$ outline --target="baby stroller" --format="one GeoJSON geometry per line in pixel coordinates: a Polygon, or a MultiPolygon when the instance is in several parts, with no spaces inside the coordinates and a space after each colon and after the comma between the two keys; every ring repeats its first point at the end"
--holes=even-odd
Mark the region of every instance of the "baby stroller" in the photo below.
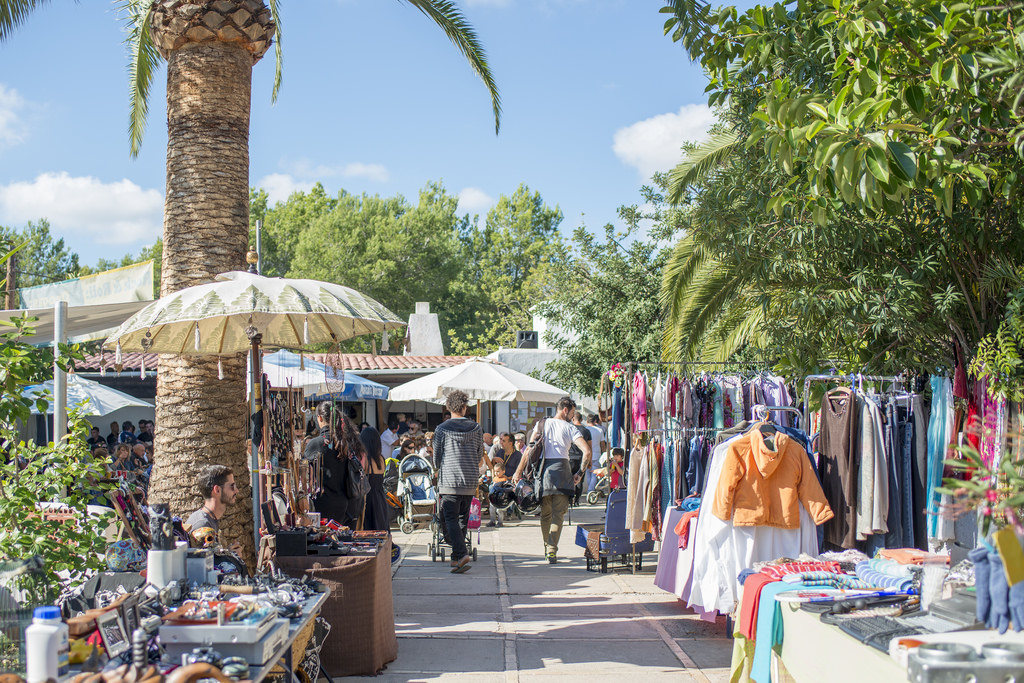
{"type": "MultiPolygon", "coordinates": [[[[442,513],[440,499],[435,503],[434,518],[431,524],[432,534],[432,543],[427,547],[432,561],[437,561],[438,557],[443,563],[446,549],[451,550],[451,545],[445,540],[444,527],[444,521],[442,513]]],[[[478,553],[472,542],[472,537],[474,528],[479,534],[481,505],[478,498],[474,496],[466,536],[466,545],[469,555],[473,561],[477,561],[478,553]]]]}
{"type": "Polygon", "coordinates": [[[402,459],[399,465],[398,497],[402,501],[401,522],[400,528],[403,533],[410,534],[417,528],[417,523],[430,522],[434,519],[438,497],[432,482],[433,468],[427,459],[417,454],[411,454],[402,459]]]}
{"type": "Polygon", "coordinates": [[[596,505],[601,498],[609,496],[610,488],[610,479],[608,476],[608,468],[601,468],[598,472],[595,488],[587,493],[586,498],[589,505],[596,505]]]}

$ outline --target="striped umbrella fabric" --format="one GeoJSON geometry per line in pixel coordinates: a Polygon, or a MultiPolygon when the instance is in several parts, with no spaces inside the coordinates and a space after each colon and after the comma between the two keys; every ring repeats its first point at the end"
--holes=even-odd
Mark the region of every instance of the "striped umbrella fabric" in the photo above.
{"type": "Polygon", "coordinates": [[[219,275],[213,283],[186,288],[155,301],[125,321],[104,343],[104,349],[177,354],[205,354],[224,355],[247,351],[250,347],[250,331],[261,334],[263,347],[300,348],[313,344],[337,342],[354,337],[403,327],[406,323],[377,301],[348,287],[314,280],[274,278],[238,271],[219,275]]]}

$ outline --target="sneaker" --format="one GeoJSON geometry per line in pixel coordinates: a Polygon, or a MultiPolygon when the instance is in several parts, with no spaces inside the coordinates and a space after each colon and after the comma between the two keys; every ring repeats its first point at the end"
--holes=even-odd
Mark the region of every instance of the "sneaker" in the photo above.
{"type": "Polygon", "coordinates": [[[547,558],[549,564],[556,564],[556,555],[554,554],[549,554],[548,553],[547,558]]]}
{"type": "Polygon", "coordinates": [[[500,526],[500,523],[496,525],[496,523],[492,521],[491,521],[486,524],[486,527],[491,527],[500,526]]]}
{"type": "Polygon", "coordinates": [[[496,526],[500,528],[501,527],[503,526],[503,523],[499,521],[499,522],[496,523],[496,526]]]}
{"type": "Polygon", "coordinates": [[[470,561],[471,559],[469,555],[462,557],[458,562],[453,562],[451,572],[454,573],[463,573],[471,569],[470,561]]]}

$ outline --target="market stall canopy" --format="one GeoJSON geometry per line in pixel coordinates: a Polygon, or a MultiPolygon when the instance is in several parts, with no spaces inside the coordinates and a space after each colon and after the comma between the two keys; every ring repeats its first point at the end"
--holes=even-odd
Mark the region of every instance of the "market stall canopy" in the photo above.
{"type": "Polygon", "coordinates": [[[485,358],[474,358],[462,364],[441,370],[391,389],[389,397],[391,401],[436,401],[445,397],[452,390],[463,390],[471,400],[484,401],[532,401],[546,403],[555,403],[564,396],[568,396],[568,392],[529,376],[493,362],[485,358]]]}
{"type": "MultiPolygon", "coordinates": [[[[65,330],[69,343],[78,343],[105,338],[128,318],[151,303],[151,301],[134,301],[128,302],[78,306],[68,306],[65,330]]],[[[9,321],[13,318],[33,317],[38,319],[30,325],[34,332],[22,339],[32,345],[45,345],[52,344],[54,337],[54,308],[50,307],[0,311],[0,320],[9,321]]]]}
{"type": "MultiPolygon", "coordinates": [[[[78,407],[84,415],[103,416],[125,407],[138,407],[153,408],[152,404],[94,381],[68,373],[67,384],[68,405],[78,407]]],[[[54,410],[52,399],[54,390],[54,380],[49,380],[43,383],[26,387],[22,392],[23,397],[34,399],[46,397],[49,402],[46,413],[53,414],[54,410]]],[[[33,404],[32,409],[33,414],[40,414],[33,404]]]]}
{"type": "Polygon", "coordinates": [[[104,343],[104,348],[159,353],[224,355],[248,351],[251,346],[250,331],[262,335],[262,346],[278,348],[299,348],[312,344],[337,342],[357,336],[403,327],[406,323],[377,301],[348,287],[314,280],[264,277],[253,273],[237,271],[218,275],[215,282],[186,288],[151,303],[122,324],[104,343]]]}
{"type": "Polygon", "coordinates": [[[382,400],[388,398],[389,388],[348,371],[344,372],[344,390],[340,389],[342,382],[342,373],[336,369],[308,358],[302,359],[298,354],[283,349],[263,356],[262,366],[271,386],[302,388],[307,396],[317,400],[382,400]]]}

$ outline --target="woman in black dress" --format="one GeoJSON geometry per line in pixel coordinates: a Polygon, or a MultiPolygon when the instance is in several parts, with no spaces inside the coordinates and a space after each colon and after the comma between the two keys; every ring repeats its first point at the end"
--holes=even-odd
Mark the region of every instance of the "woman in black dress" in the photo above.
{"type": "Polygon", "coordinates": [[[390,519],[389,508],[386,501],[384,481],[386,465],[381,452],[381,444],[379,432],[375,428],[367,426],[360,433],[360,439],[367,455],[367,464],[366,469],[370,484],[370,490],[366,498],[363,529],[368,530],[388,531],[390,527],[390,519]]]}
{"type": "Polygon", "coordinates": [[[362,514],[365,499],[351,500],[346,495],[348,461],[351,456],[362,462],[364,455],[364,450],[355,426],[334,403],[328,401],[317,405],[316,418],[321,434],[307,442],[304,457],[310,461],[321,455],[322,492],[313,502],[315,510],[321,513],[323,519],[332,519],[355,530],[362,514]]]}

